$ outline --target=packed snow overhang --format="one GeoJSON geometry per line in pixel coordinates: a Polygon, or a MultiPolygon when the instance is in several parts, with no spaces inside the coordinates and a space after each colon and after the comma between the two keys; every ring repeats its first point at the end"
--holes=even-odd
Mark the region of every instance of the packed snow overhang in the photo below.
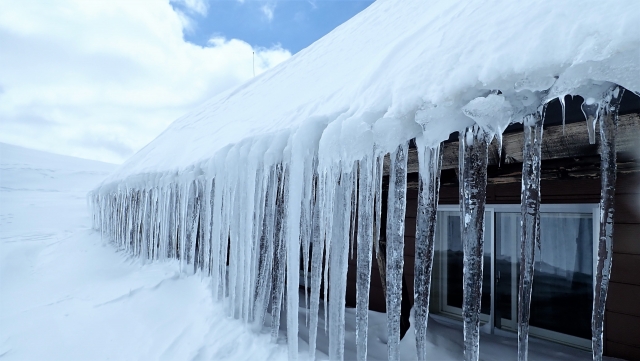
{"type": "Polygon", "coordinates": [[[318,153],[321,164],[362,158],[372,143],[381,151],[390,151],[406,140],[422,136],[424,141],[435,144],[448,138],[449,134],[476,123],[499,136],[509,123],[518,122],[542,103],[569,94],[596,100],[610,82],[639,94],[640,87],[640,2],[634,0],[610,2],[537,0],[525,3],[497,1],[465,1],[379,0],[353,18],[277,67],[234,89],[217,96],[176,121],[156,139],[136,154],[102,184],[108,189],[124,180],[131,185],[162,177],[167,180],[197,169],[203,172],[248,160],[261,161],[266,165],[288,160],[294,148],[298,152],[318,153]]]}

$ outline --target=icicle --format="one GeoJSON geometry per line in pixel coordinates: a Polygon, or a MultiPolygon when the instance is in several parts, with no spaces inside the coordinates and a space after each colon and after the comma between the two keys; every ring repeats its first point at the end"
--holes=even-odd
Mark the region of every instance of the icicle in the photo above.
{"type": "Polygon", "coordinates": [[[245,178],[237,167],[231,172],[230,197],[232,203],[229,210],[229,239],[228,284],[228,311],[233,318],[238,318],[241,305],[239,286],[239,279],[241,271],[241,267],[244,267],[243,262],[243,242],[241,236],[241,222],[243,207],[244,193],[243,189],[245,178]]]}
{"type": "MultiPolygon", "coordinates": [[[[312,241],[313,219],[313,210],[315,202],[316,184],[315,170],[317,166],[317,155],[310,164],[305,165],[304,188],[304,193],[301,220],[301,241],[303,253],[303,271],[305,295],[305,308],[309,309],[309,292],[308,292],[310,285],[308,285],[310,261],[310,249],[312,241]]],[[[305,321],[308,327],[310,313],[307,313],[305,321]]]]}
{"type": "Polygon", "coordinates": [[[464,361],[477,361],[479,357],[479,341],[480,307],[482,291],[483,263],[483,239],[486,192],[489,135],[479,126],[475,125],[460,132],[459,143],[459,151],[460,203],[462,220],[461,229],[464,256],[463,263],[463,308],[464,334],[464,361]]]}
{"type": "Polygon", "coordinates": [[[264,208],[264,215],[262,219],[262,233],[260,238],[257,281],[256,286],[254,306],[254,324],[255,328],[260,329],[263,325],[266,312],[268,307],[272,284],[274,244],[275,238],[276,204],[278,185],[278,175],[276,166],[271,166],[266,180],[264,208]]]}
{"type": "Polygon", "coordinates": [[[566,108],[565,99],[565,95],[561,95],[563,96],[559,96],[558,99],[561,105],[562,110],[562,123],[563,135],[565,135],[566,114],[566,108]]]}
{"type": "Polygon", "coordinates": [[[198,228],[199,211],[200,207],[198,196],[197,183],[194,179],[190,183],[189,187],[186,213],[185,224],[186,229],[184,253],[184,262],[186,265],[195,264],[195,247],[198,228]]]}
{"type": "Polygon", "coordinates": [[[213,179],[204,179],[204,198],[202,202],[202,215],[201,222],[203,226],[202,239],[202,259],[203,263],[202,268],[204,275],[210,275],[211,267],[211,236],[213,197],[214,197],[213,184],[213,179]]]}
{"type": "Polygon", "coordinates": [[[388,341],[387,345],[388,351],[388,359],[392,361],[399,360],[400,356],[399,344],[400,340],[400,325],[403,269],[404,263],[404,237],[406,202],[406,180],[408,152],[408,142],[400,145],[391,155],[388,201],[387,205],[386,254],[386,296],[388,341]]]}
{"type": "Polygon", "coordinates": [[[321,212],[322,221],[321,226],[321,233],[323,236],[325,244],[324,271],[324,306],[325,332],[327,332],[328,323],[328,313],[329,309],[328,305],[329,283],[329,264],[333,234],[334,220],[333,214],[335,201],[334,196],[335,196],[336,184],[338,184],[340,177],[340,169],[331,168],[324,173],[322,182],[323,184],[322,195],[321,212]]]}
{"type": "Polygon", "coordinates": [[[350,231],[352,190],[353,186],[353,166],[349,164],[342,167],[339,183],[335,184],[335,203],[331,213],[333,218],[332,239],[329,254],[330,266],[329,270],[330,274],[329,279],[330,283],[329,298],[329,359],[334,360],[344,360],[345,310],[346,280],[348,265],[349,239],[350,231]]]}
{"type": "Polygon", "coordinates": [[[144,213],[142,221],[143,232],[142,233],[142,244],[140,256],[144,263],[147,258],[149,248],[150,228],[150,194],[149,196],[150,190],[144,190],[144,213]]]}
{"type": "MultiPolygon", "coordinates": [[[[386,269],[385,257],[382,253],[380,246],[381,219],[382,199],[382,180],[383,172],[384,154],[380,153],[376,155],[375,168],[375,174],[374,179],[375,183],[374,202],[375,207],[374,230],[374,246],[378,268],[383,274],[386,269]]],[[[381,275],[381,284],[386,296],[386,277],[381,275]]]]}
{"type": "Polygon", "coordinates": [[[429,302],[434,251],[437,208],[439,196],[442,155],[442,144],[433,148],[418,142],[419,170],[419,185],[418,206],[416,224],[415,255],[414,290],[414,307],[415,329],[418,360],[427,360],[427,342],[426,337],[429,307],[429,302]]]}
{"type": "Polygon", "coordinates": [[[601,111],[600,107],[600,103],[595,101],[593,98],[588,98],[584,100],[581,106],[584,115],[587,123],[587,127],[589,136],[589,144],[595,144],[596,140],[595,135],[595,129],[598,118],[601,111]]]}
{"type": "Polygon", "coordinates": [[[237,286],[240,310],[239,315],[243,321],[247,321],[249,316],[249,306],[250,302],[249,289],[252,264],[252,253],[253,237],[252,239],[254,217],[253,213],[254,205],[256,170],[255,165],[251,165],[240,173],[240,177],[244,179],[241,183],[240,193],[243,195],[240,197],[241,211],[239,215],[239,240],[241,243],[239,249],[239,259],[237,269],[238,275],[237,286]]]}
{"type": "Polygon", "coordinates": [[[221,256],[221,233],[223,232],[222,223],[223,199],[223,190],[224,188],[221,175],[220,175],[213,179],[213,192],[212,215],[211,256],[211,277],[212,293],[213,299],[219,301],[223,296],[221,292],[223,274],[221,273],[223,260],[221,256]]]}
{"type": "Polygon", "coordinates": [[[180,233],[179,250],[180,268],[181,272],[185,272],[185,266],[187,254],[186,248],[187,236],[189,230],[187,225],[189,224],[187,212],[189,199],[188,184],[187,182],[184,186],[180,187],[181,193],[180,218],[179,222],[180,226],[180,233]]]}
{"type": "Polygon", "coordinates": [[[356,336],[357,358],[362,361],[367,360],[367,341],[369,298],[371,275],[371,263],[373,240],[374,216],[374,199],[375,167],[373,153],[360,161],[357,212],[357,261],[356,296],[356,336]]]}
{"type": "Polygon", "coordinates": [[[176,185],[171,185],[170,216],[170,224],[169,228],[170,236],[170,244],[169,256],[172,258],[177,258],[178,256],[177,252],[178,236],[178,224],[179,204],[179,200],[178,189],[176,185]]]}
{"type": "MultiPolygon", "coordinates": [[[[150,192],[150,219],[149,223],[150,227],[149,248],[148,258],[151,262],[154,258],[155,254],[155,247],[157,238],[156,237],[156,213],[157,209],[156,208],[156,204],[155,200],[157,196],[157,188],[152,188],[150,192]]],[[[124,225],[124,218],[123,223],[124,225]]]]}
{"type": "MultiPolygon", "coordinates": [[[[156,238],[155,232],[156,224],[156,212],[155,201],[157,190],[153,187],[150,192],[150,197],[149,201],[150,203],[150,207],[149,234],[150,232],[149,241],[149,247],[148,258],[150,261],[153,260],[154,254],[154,250],[156,238]]],[[[122,222],[124,225],[124,216],[122,222]]],[[[124,198],[123,201],[124,204],[124,198]]]]}
{"type": "Polygon", "coordinates": [[[497,142],[498,160],[498,167],[502,166],[501,165],[502,158],[503,142],[503,137],[502,132],[499,132],[495,134],[495,138],[497,142]]]}
{"type": "Polygon", "coordinates": [[[318,332],[319,301],[321,285],[322,269],[322,263],[324,251],[324,235],[321,231],[322,220],[320,199],[322,196],[323,189],[317,173],[314,174],[314,183],[317,184],[312,214],[311,253],[311,281],[310,308],[309,312],[310,316],[309,329],[309,360],[314,361],[315,359],[317,332],[318,332]]]}
{"type": "Polygon", "coordinates": [[[143,230],[144,208],[144,197],[145,191],[140,189],[137,193],[136,202],[137,203],[136,222],[137,225],[135,231],[135,243],[133,247],[133,256],[140,256],[143,240],[143,236],[144,228],[143,230]]]}
{"type": "MultiPolygon", "coordinates": [[[[150,262],[153,258],[154,236],[155,222],[154,212],[155,213],[154,207],[155,189],[150,187],[149,194],[149,198],[148,200],[149,204],[148,223],[148,248],[146,257],[150,262]]],[[[121,222],[124,223],[124,213],[121,222]]]]}
{"type": "Polygon", "coordinates": [[[306,236],[308,226],[305,213],[310,200],[308,195],[306,181],[310,183],[309,179],[312,173],[313,156],[305,156],[302,149],[294,148],[286,188],[285,206],[287,214],[286,259],[287,264],[286,293],[286,303],[288,358],[294,361],[298,356],[298,321],[300,273],[300,254],[301,242],[306,236]]]}
{"type": "Polygon", "coordinates": [[[206,265],[205,256],[205,250],[207,248],[208,239],[207,235],[209,232],[209,216],[208,211],[209,207],[208,204],[209,202],[207,181],[203,176],[197,181],[198,199],[198,231],[196,239],[196,247],[195,251],[196,255],[196,262],[194,262],[194,269],[203,271],[202,276],[206,275],[208,273],[205,269],[206,265]]]}
{"type": "Polygon", "coordinates": [[[130,247],[133,235],[133,231],[134,225],[133,220],[133,192],[128,191],[127,198],[127,205],[129,217],[126,221],[127,223],[127,232],[125,236],[124,243],[124,248],[125,252],[129,253],[131,249],[130,247]]]}
{"type": "MultiPolygon", "coordinates": [[[[217,289],[213,287],[214,281],[218,275],[218,271],[216,262],[218,259],[216,252],[216,246],[218,246],[216,228],[216,222],[220,222],[219,214],[220,214],[218,210],[220,206],[219,200],[216,197],[216,179],[215,176],[211,179],[211,197],[209,201],[210,214],[209,227],[210,231],[209,238],[209,274],[211,277],[211,282],[212,286],[211,289],[215,301],[217,294],[217,289]]],[[[218,233],[220,230],[218,227],[218,233]]]]}
{"type": "Polygon", "coordinates": [[[156,257],[157,261],[158,260],[164,259],[163,253],[166,248],[165,241],[165,232],[167,223],[165,215],[166,215],[165,207],[166,199],[166,189],[161,186],[158,189],[158,198],[157,196],[158,212],[157,218],[158,226],[158,247],[156,257]]]}
{"type": "Polygon", "coordinates": [[[227,262],[230,262],[229,249],[229,236],[230,238],[229,226],[232,214],[233,206],[233,191],[231,190],[232,186],[228,175],[225,176],[221,185],[222,190],[222,198],[220,214],[220,255],[219,253],[220,261],[219,263],[220,267],[220,298],[224,299],[229,289],[229,273],[227,270],[227,262]]]}
{"type": "Polygon", "coordinates": [[[616,152],[616,137],[619,105],[624,91],[621,87],[615,86],[606,93],[603,103],[603,116],[599,119],[601,166],[601,190],[599,235],[595,281],[592,321],[592,345],[593,359],[598,361],[602,360],[603,346],[603,330],[605,306],[611,268],[613,245],[614,211],[615,188],[617,167],[616,152]]]}
{"type": "Polygon", "coordinates": [[[274,265],[272,299],[271,308],[272,306],[272,314],[271,337],[274,342],[278,340],[280,321],[280,316],[283,303],[283,299],[285,287],[286,251],[287,229],[287,211],[286,206],[288,202],[288,180],[289,170],[286,164],[284,165],[279,165],[279,177],[278,196],[276,216],[276,238],[274,253],[274,265]]]}
{"type": "Polygon", "coordinates": [[[354,162],[352,173],[355,174],[353,178],[354,182],[351,200],[351,205],[352,213],[351,211],[350,234],[350,254],[350,259],[353,259],[354,249],[355,236],[356,226],[356,213],[358,201],[358,162],[354,162]]]}
{"type": "Polygon", "coordinates": [[[264,207],[266,194],[266,189],[264,184],[265,176],[268,178],[267,170],[260,166],[256,173],[254,202],[253,207],[253,214],[254,218],[252,230],[252,245],[251,272],[249,289],[249,293],[248,297],[250,297],[248,323],[255,323],[255,309],[256,293],[260,267],[261,245],[262,236],[264,229],[263,225],[264,215],[264,207]]]}
{"type": "Polygon", "coordinates": [[[521,208],[521,221],[520,258],[519,263],[520,267],[519,278],[518,301],[518,361],[526,361],[528,353],[528,341],[531,295],[533,283],[535,250],[540,243],[540,180],[541,150],[544,118],[547,105],[543,105],[539,111],[526,117],[524,123],[524,133],[521,208]]]}

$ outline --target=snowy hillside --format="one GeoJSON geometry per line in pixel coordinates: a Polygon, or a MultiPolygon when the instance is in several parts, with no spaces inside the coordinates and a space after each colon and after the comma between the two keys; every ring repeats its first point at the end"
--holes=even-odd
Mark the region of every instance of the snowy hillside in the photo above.
{"type": "Polygon", "coordinates": [[[105,245],[97,232],[90,230],[90,219],[86,205],[86,193],[115,169],[114,165],[36,151],[0,143],[0,360],[152,360],[157,359],[180,360],[211,357],[231,360],[284,359],[287,349],[270,343],[268,338],[253,334],[240,322],[226,318],[218,305],[212,301],[208,281],[197,276],[181,277],[176,261],[145,265],[105,245]]]}

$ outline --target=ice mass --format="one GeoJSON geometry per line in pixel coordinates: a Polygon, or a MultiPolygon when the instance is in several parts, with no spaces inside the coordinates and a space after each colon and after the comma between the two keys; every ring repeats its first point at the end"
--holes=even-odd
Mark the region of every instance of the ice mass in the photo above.
{"type": "Polygon", "coordinates": [[[482,255],[488,144],[514,122],[524,124],[521,208],[520,271],[518,293],[518,360],[527,360],[533,258],[540,243],[540,167],[546,104],[569,95],[585,98],[582,107],[592,143],[600,144],[602,186],[592,322],[592,359],[602,360],[603,317],[611,266],[616,160],[615,141],[619,101],[625,91],[640,94],[640,3],[631,0],[618,2],[537,0],[529,2],[380,0],[276,68],[207,102],[178,120],[88,195],[94,228],[115,246],[148,261],[179,258],[183,273],[202,272],[210,277],[214,299],[225,304],[228,315],[261,329],[270,314],[273,340],[277,340],[281,313],[285,316],[289,359],[298,359],[298,313],[300,281],[305,283],[304,304],[309,308],[309,359],[315,359],[319,316],[326,320],[330,360],[344,360],[346,276],[350,253],[357,248],[356,346],[358,360],[367,360],[367,328],[372,255],[384,260],[389,360],[399,360],[400,326],[408,153],[409,141],[414,140],[419,155],[419,194],[416,243],[414,326],[418,360],[429,360],[426,338],[443,141],[458,131],[461,230],[464,254],[463,307],[465,360],[478,360],[483,263],[482,255]],[[388,179],[386,210],[382,209],[383,179],[388,179]],[[386,239],[384,252],[379,240],[386,239]],[[318,313],[323,301],[325,313],[318,313]]]}

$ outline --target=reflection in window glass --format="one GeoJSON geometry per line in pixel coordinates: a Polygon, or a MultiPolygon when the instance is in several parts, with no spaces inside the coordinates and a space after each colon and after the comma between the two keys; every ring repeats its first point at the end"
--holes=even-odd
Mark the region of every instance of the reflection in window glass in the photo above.
{"type": "Polygon", "coordinates": [[[590,324],[593,295],[593,221],[591,214],[567,213],[543,213],[541,217],[541,249],[536,258],[531,309],[531,325],[542,328],[583,338],[591,338],[590,324]]]}
{"type": "MultiPolygon", "coordinates": [[[[445,221],[440,223],[447,229],[439,232],[445,251],[444,255],[446,272],[445,271],[446,295],[446,305],[457,308],[462,308],[463,294],[463,251],[461,237],[460,212],[439,212],[438,217],[445,221]]],[[[483,281],[481,307],[481,312],[485,314],[490,314],[491,290],[491,242],[484,242],[484,256],[483,281]]],[[[486,217],[491,214],[487,212],[486,217]]]]}
{"type": "Polygon", "coordinates": [[[521,224],[521,218],[519,213],[496,213],[496,252],[495,263],[496,271],[495,294],[496,299],[495,310],[496,315],[495,319],[496,327],[503,327],[501,320],[516,320],[516,316],[517,292],[514,293],[514,287],[517,287],[518,279],[518,271],[519,243],[521,224]]]}
{"type": "MultiPolygon", "coordinates": [[[[590,323],[593,294],[592,284],[593,270],[593,220],[591,214],[577,213],[541,213],[541,248],[536,254],[532,295],[530,325],[582,338],[591,338],[590,323]]],[[[520,213],[496,213],[496,274],[495,297],[496,327],[503,327],[501,320],[516,320],[516,314],[519,273],[520,213]]]]}

